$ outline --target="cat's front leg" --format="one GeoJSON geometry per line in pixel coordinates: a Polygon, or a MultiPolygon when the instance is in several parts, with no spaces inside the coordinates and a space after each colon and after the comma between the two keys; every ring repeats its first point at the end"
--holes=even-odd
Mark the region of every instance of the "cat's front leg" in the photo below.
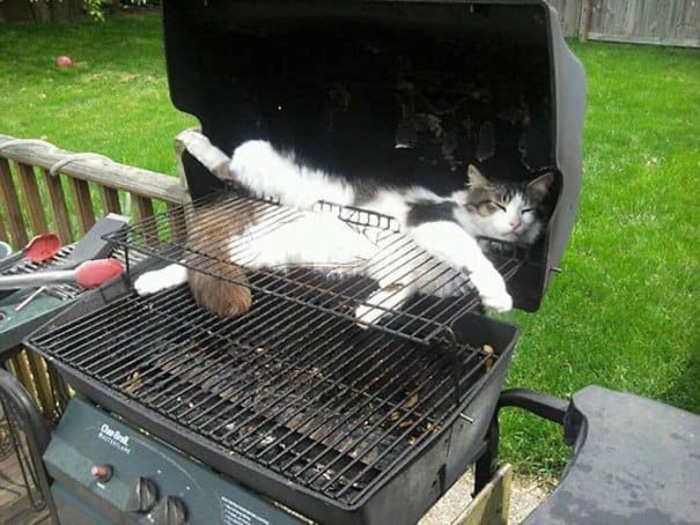
{"type": "Polygon", "coordinates": [[[505,312],[512,309],[512,299],[507,290],[504,279],[484,254],[475,239],[456,223],[451,221],[437,221],[424,223],[408,228],[407,232],[420,247],[441,261],[458,270],[468,273],[471,281],[476,288],[485,307],[500,312],[505,312]]]}
{"type": "Polygon", "coordinates": [[[487,259],[489,266],[485,266],[477,271],[473,270],[469,272],[469,278],[479,292],[481,301],[486,308],[499,312],[506,312],[512,309],[513,304],[511,296],[507,291],[504,279],[498,271],[497,272],[487,259]]]}

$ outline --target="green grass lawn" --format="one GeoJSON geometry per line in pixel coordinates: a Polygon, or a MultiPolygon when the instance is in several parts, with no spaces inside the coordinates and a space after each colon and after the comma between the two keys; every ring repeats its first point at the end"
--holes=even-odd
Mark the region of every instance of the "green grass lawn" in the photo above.
{"type": "Polygon", "coordinates": [[[178,132],[196,123],[195,119],[174,109],[170,101],[165,74],[164,52],[159,17],[152,15],[121,18],[102,24],[93,22],[49,26],[21,25],[0,25],[0,133],[22,137],[43,138],[64,149],[78,151],[93,151],[106,155],[116,161],[167,173],[176,173],[176,164],[173,152],[173,138],[178,132]],[[54,60],[60,55],[67,55],[73,58],[74,68],[58,69],[54,60]]]}
{"type": "MultiPolygon", "coordinates": [[[[589,94],[585,134],[584,179],[579,217],[562,264],[563,274],[556,277],[538,314],[511,313],[505,317],[521,326],[522,336],[509,374],[508,385],[530,388],[565,397],[591,383],[647,396],[700,413],[700,340],[697,322],[698,265],[700,156],[700,59],[699,51],[597,43],[571,44],[587,69],[589,94]]],[[[45,138],[63,149],[100,152],[118,161],[174,175],[173,136],[196,121],[172,108],[168,97],[159,20],[153,15],[111,20],[104,24],[91,23],[48,27],[0,25],[0,133],[29,138],[45,138]],[[62,53],[73,57],[75,68],[58,70],[53,61],[62,53]]],[[[568,454],[557,427],[510,410],[503,415],[502,458],[515,463],[520,471],[549,477],[560,470],[568,454]]]]}

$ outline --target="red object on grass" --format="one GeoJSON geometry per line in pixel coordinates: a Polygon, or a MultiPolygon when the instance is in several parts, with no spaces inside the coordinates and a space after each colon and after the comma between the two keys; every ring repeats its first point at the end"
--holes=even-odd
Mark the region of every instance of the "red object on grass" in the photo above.
{"type": "Polygon", "coordinates": [[[62,55],[63,56],[59,56],[56,60],[56,65],[60,68],[66,68],[70,67],[74,64],[73,63],[72,59],[68,56],[62,55]]]}

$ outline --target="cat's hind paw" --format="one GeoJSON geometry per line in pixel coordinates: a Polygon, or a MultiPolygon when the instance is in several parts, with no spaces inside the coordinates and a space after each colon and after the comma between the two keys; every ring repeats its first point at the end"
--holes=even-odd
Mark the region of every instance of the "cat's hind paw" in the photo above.
{"type": "Polygon", "coordinates": [[[364,303],[356,307],[355,314],[358,326],[364,328],[376,324],[382,319],[401,307],[411,295],[411,290],[409,286],[401,283],[393,283],[376,291],[370,295],[364,303]]]}

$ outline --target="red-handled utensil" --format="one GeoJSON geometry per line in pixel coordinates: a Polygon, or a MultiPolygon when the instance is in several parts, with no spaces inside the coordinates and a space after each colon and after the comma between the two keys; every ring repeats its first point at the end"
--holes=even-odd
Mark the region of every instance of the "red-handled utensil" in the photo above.
{"type": "Polygon", "coordinates": [[[5,276],[0,276],[0,290],[37,287],[50,284],[69,283],[75,283],[84,288],[95,288],[124,272],[124,265],[116,259],[97,259],[83,262],[74,269],[36,272],[28,274],[21,274],[5,276]]]}
{"type": "Polygon", "coordinates": [[[7,257],[0,260],[0,272],[13,266],[25,257],[34,263],[41,263],[53,257],[61,249],[61,243],[59,238],[56,234],[50,233],[38,235],[32,238],[26,246],[21,250],[7,257]]]}

